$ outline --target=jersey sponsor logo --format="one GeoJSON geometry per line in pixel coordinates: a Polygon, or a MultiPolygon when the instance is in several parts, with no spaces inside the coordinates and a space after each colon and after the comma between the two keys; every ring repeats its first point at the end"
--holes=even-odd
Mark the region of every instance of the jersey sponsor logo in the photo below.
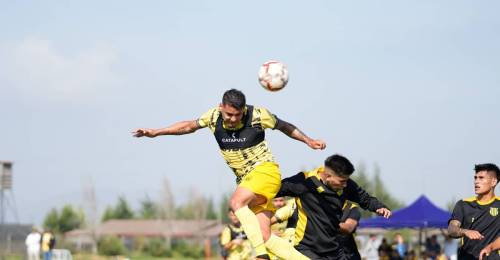
{"type": "Polygon", "coordinates": [[[498,208],[494,207],[490,207],[490,211],[489,212],[491,216],[496,217],[498,214],[498,208]]]}
{"type": "Polygon", "coordinates": [[[242,138],[238,138],[236,137],[236,133],[233,132],[231,135],[231,138],[222,138],[221,141],[225,143],[241,143],[246,142],[247,137],[242,138]]]}

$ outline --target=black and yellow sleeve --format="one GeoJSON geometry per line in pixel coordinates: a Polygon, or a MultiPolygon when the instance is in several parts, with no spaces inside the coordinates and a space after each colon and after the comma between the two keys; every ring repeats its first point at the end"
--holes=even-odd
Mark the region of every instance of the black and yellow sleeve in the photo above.
{"type": "Polygon", "coordinates": [[[301,194],[305,192],[307,188],[305,185],[305,179],[304,174],[301,172],[293,176],[283,179],[282,182],[280,190],[276,196],[277,197],[289,196],[293,197],[297,197],[301,194]]]}
{"type": "Polygon", "coordinates": [[[344,190],[346,194],[347,199],[354,202],[359,204],[361,208],[374,212],[380,208],[389,208],[386,206],[376,198],[372,196],[358,185],[357,183],[350,179],[349,178],[347,186],[344,190]]]}

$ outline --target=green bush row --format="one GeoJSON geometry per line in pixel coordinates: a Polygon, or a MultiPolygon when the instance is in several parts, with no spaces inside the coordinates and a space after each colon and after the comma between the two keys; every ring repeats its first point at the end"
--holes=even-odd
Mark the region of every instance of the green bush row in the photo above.
{"type": "MultiPolygon", "coordinates": [[[[189,244],[183,241],[177,241],[173,243],[171,249],[169,250],[164,240],[157,238],[149,239],[142,245],[136,249],[144,253],[154,257],[193,258],[198,258],[203,257],[203,249],[201,246],[189,244]]],[[[106,236],[99,240],[98,245],[98,250],[99,254],[109,256],[126,255],[128,252],[121,239],[115,236],[106,236]]]]}

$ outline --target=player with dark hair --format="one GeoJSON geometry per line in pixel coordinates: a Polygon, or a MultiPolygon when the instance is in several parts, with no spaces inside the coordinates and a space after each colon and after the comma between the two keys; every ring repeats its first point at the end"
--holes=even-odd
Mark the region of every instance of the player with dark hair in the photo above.
{"type": "Polygon", "coordinates": [[[345,226],[341,227],[343,208],[347,200],[357,203],[363,208],[374,212],[387,218],[392,214],[388,208],[374,197],[371,196],[349,178],[354,171],[354,167],[348,159],[340,155],[332,155],[326,159],[324,165],[308,172],[301,172],[291,177],[282,180],[282,186],[277,196],[295,196],[298,210],[294,242],[297,250],[311,259],[347,259],[343,246],[343,240],[337,237],[341,232],[354,231],[355,226],[345,226]]]}
{"type": "Polygon", "coordinates": [[[246,104],[245,95],[240,91],[233,88],[224,93],[221,104],[217,107],[211,109],[196,120],[178,122],[168,127],[159,129],[151,129],[141,128],[133,132],[135,137],[154,137],[162,135],[180,135],[192,133],[201,128],[208,127],[213,133],[218,144],[223,157],[236,176],[237,187],[230,200],[230,205],[241,223],[244,230],[255,249],[258,259],[269,259],[266,248],[282,258],[289,259],[293,258],[299,259],[303,256],[291,247],[283,240],[276,236],[271,234],[270,227],[270,219],[274,210],[272,200],[280,188],[281,178],[279,167],[272,154],[265,139],[265,129],[277,129],[293,139],[303,142],[313,149],[323,149],[327,146],[323,141],[311,139],[295,126],[277,117],[264,108],[256,107],[246,104]]]}
{"type": "MultiPolygon", "coordinates": [[[[448,230],[450,236],[456,238],[462,238],[462,245],[459,249],[458,255],[458,259],[464,260],[473,259],[478,259],[481,250],[500,236],[500,218],[499,214],[500,202],[500,198],[496,197],[494,190],[500,178],[500,170],[495,164],[488,163],[475,165],[474,186],[476,196],[458,201],[455,206],[449,223],[448,230]]],[[[486,259],[500,259],[500,253],[494,252],[486,259]]]]}

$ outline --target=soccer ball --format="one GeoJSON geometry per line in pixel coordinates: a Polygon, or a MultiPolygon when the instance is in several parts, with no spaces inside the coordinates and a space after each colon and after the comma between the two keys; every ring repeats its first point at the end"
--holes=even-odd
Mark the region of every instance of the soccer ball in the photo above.
{"type": "Polygon", "coordinates": [[[266,62],[260,67],[258,75],[259,82],[264,89],[271,91],[279,91],[285,87],[289,79],[287,67],[282,63],[275,60],[271,60],[266,62]]]}

